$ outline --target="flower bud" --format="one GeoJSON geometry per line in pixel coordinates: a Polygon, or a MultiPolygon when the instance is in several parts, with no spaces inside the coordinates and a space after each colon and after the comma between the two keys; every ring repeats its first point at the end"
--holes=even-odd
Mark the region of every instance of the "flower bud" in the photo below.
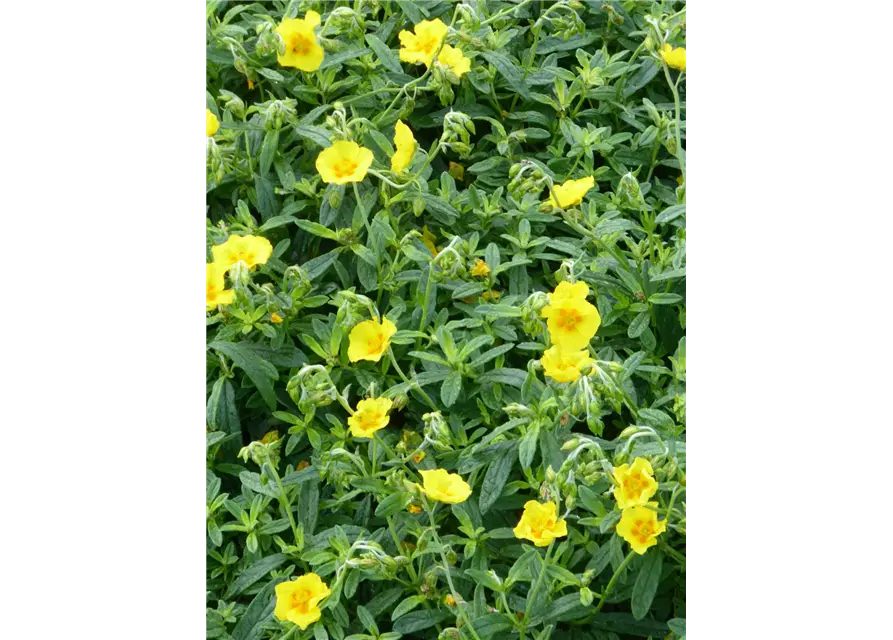
{"type": "Polygon", "coordinates": [[[593,601],[594,597],[592,592],[589,588],[584,586],[580,592],[580,601],[582,605],[587,607],[591,605],[593,601]]]}
{"type": "Polygon", "coordinates": [[[564,443],[561,448],[562,451],[569,451],[576,448],[579,444],[579,438],[573,437],[564,443]]]}

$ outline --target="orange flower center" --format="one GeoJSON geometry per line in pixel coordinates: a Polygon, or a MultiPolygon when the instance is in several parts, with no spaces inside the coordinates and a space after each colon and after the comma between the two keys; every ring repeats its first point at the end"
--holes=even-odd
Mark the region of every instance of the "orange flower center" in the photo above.
{"type": "Polygon", "coordinates": [[[649,539],[655,532],[654,524],[652,521],[640,520],[635,520],[632,532],[633,536],[642,544],[647,543],[649,539]]]}
{"type": "Polygon", "coordinates": [[[231,254],[231,258],[233,263],[240,261],[244,262],[250,266],[254,263],[255,256],[252,252],[238,251],[231,254]]]}
{"type": "Polygon", "coordinates": [[[370,338],[367,342],[367,348],[370,353],[378,353],[382,351],[383,344],[384,340],[384,336],[381,332],[374,337],[370,338]]]}
{"type": "Polygon", "coordinates": [[[582,316],[576,309],[559,309],[557,314],[556,323],[557,328],[567,331],[573,331],[582,320],[582,316]]]}
{"type": "Polygon", "coordinates": [[[636,474],[628,477],[625,483],[625,489],[627,494],[632,498],[637,497],[646,488],[646,483],[640,474],[636,474]]]}
{"type": "Polygon", "coordinates": [[[541,521],[531,526],[531,531],[534,536],[538,538],[542,538],[544,532],[550,531],[554,528],[555,524],[555,518],[550,518],[545,521],[541,521]]]}
{"type": "Polygon", "coordinates": [[[341,159],[334,165],[333,170],[335,174],[339,179],[352,175],[358,167],[358,163],[350,159],[341,159]]]}
{"type": "Polygon", "coordinates": [[[418,42],[418,46],[420,50],[427,54],[433,53],[435,47],[438,41],[436,37],[432,36],[428,36],[423,38],[419,38],[418,42]]]}
{"type": "Polygon", "coordinates": [[[380,412],[373,410],[367,410],[359,414],[360,427],[363,431],[367,431],[374,427],[382,420],[383,416],[380,412]]]}
{"type": "Polygon", "coordinates": [[[292,607],[302,613],[307,613],[309,609],[308,604],[313,595],[309,590],[303,589],[299,589],[292,593],[292,607]]]}
{"type": "Polygon", "coordinates": [[[306,36],[300,33],[292,34],[289,44],[289,48],[291,52],[297,55],[306,55],[310,52],[313,42],[306,36]]]}

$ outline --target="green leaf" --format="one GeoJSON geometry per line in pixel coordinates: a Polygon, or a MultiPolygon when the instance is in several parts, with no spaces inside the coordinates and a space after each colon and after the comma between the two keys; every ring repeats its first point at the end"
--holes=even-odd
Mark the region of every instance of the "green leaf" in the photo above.
{"type": "Polygon", "coordinates": [[[462,390],[462,375],[457,371],[451,371],[441,386],[441,399],[445,406],[449,407],[454,404],[462,390]]]}
{"type": "Polygon", "coordinates": [[[635,619],[640,620],[644,618],[651,606],[659,584],[663,563],[663,553],[657,549],[653,549],[645,554],[643,563],[634,583],[631,599],[631,609],[635,619]]]}
{"type": "Polygon", "coordinates": [[[349,60],[360,57],[373,52],[367,48],[356,48],[354,49],[348,49],[332,55],[326,54],[326,55],[318,70],[321,71],[328,68],[342,63],[349,60]]]}
{"type": "Polygon", "coordinates": [[[516,453],[514,447],[510,447],[503,451],[489,466],[482,483],[479,496],[479,506],[481,514],[485,514],[500,496],[510,474],[516,458],[516,453]]]}
{"type": "Polygon", "coordinates": [[[325,238],[334,240],[338,237],[336,232],[316,222],[309,220],[301,219],[295,221],[300,228],[314,235],[325,238]]]}
{"type": "Polygon", "coordinates": [[[534,423],[520,440],[519,451],[519,459],[521,464],[524,469],[530,469],[536,451],[540,429],[539,423],[534,423]]]}
{"type": "Polygon", "coordinates": [[[260,175],[265,176],[269,171],[279,144],[279,130],[266,131],[261,149],[259,169],[260,167],[260,175]]]}
{"type": "Polygon", "coordinates": [[[646,85],[658,74],[659,66],[652,58],[648,58],[642,64],[634,75],[629,78],[623,90],[623,96],[628,97],[646,85]]]}
{"type": "Polygon", "coordinates": [[[279,553],[260,559],[241,572],[232,583],[224,596],[225,599],[230,599],[241,594],[249,587],[273,570],[279,567],[288,559],[284,554],[279,553]]]}
{"type": "Polygon", "coordinates": [[[209,346],[230,358],[237,366],[241,368],[256,387],[271,410],[275,410],[277,403],[276,395],[273,389],[273,382],[279,379],[278,372],[274,366],[257,355],[248,347],[240,343],[231,343],[220,341],[214,341],[209,346]]]}
{"type": "Polygon", "coordinates": [[[391,614],[391,620],[393,621],[412,610],[422,603],[427,599],[423,596],[417,595],[415,596],[410,596],[406,598],[398,604],[391,614]]]}
{"type": "Polygon", "coordinates": [[[492,572],[479,569],[466,569],[464,574],[479,584],[490,590],[501,593],[503,590],[502,586],[496,578],[490,573],[492,572]]]}
{"type": "Polygon", "coordinates": [[[639,313],[629,326],[627,334],[630,338],[638,338],[649,326],[650,314],[646,311],[639,313]]]}
{"type": "Polygon", "coordinates": [[[274,595],[275,586],[288,579],[284,577],[278,577],[267,583],[253,599],[237,622],[232,633],[233,640],[260,640],[263,635],[263,625],[272,618],[276,601],[274,595]]]}
{"type": "Polygon", "coordinates": [[[390,48],[376,36],[372,34],[368,34],[364,37],[367,43],[375,53],[381,62],[387,69],[396,73],[404,73],[398,58],[390,48]]]}
{"type": "Polygon", "coordinates": [[[485,51],[481,53],[482,57],[495,67],[499,73],[503,76],[511,88],[520,95],[523,99],[527,100],[531,99],[531,95],[525,83],[520,70],[505,56],[495,52],[485,51]]]}
{"type": "Polygon", "coordinates": [[[412,500],[412,494],[406,492],[401,491],[391,494],[381,501],[375,511],[376,517],[384,517],[392,515],[405,509],[412,500]]]}
{"type": "Polygon", "coordinates": [[[227,378],[221,377],[214,384],[207,405],[207,421],[210,428],[214,431],[221,431],[231,434],[241,434],[241,427],[233,387],[227,378]]]}
{"type": "Polygon", "coordinates": [[[686,204],[681,204],[668,207],[656,217],[655,222],[659,224],[669,222],[685,214],[686,210],[686,204]]]}
{"type": "Polygon", "coordinates": [[[334,250],[328,253],[309,260],[301,265],[309,280],[313,280],[318,278],[323,275],[328,268],[335,262],[339,254],[339,250],[334,250]]]}
{"type": "Polygon", "coordinates": [[[324,148],[331,146],[331,134],[325,129],[321,127],[313,125],[299,125],[294,127],[294,131],[300,136],[311,141],[324,148]]]}
{"type": "Polygon", "coordinates": [[[299,221],[292,215],[278,215],[267,220],[259,229],[261,231],[265,231],[299,221]]]}
{"type": "Polygon", "coordinates": [[[408,197],[417,196],[422,198],[425,203],[426,210],[432,213],[435,218],[443,224],[448,225],[453,224],[459,215],[458,213],[450,204],[434,194],[414,192],[407,194],[408,197]]]}
{"type": "Polygon", "coordinates": [[[417,632],[431,627],[452,617],[454,614],[436,610],[426,610],[424,611],[412,611],[402,616],[395,621],[393,626],[393,630],[399,633],[406,634],[417,632]]]}
{"type": "Polygon", "coordinates": [[[670,293],[655,293],[648,298],[648,302],[654,304],[674,304],[679,302],[683,299],[681,295],[670,293]]]}

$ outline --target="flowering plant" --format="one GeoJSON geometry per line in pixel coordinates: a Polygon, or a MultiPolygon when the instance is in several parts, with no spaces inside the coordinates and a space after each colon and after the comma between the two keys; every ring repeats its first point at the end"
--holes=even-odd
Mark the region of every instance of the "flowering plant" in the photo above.
{"type": "Polygon", "coordinates": [[[207,3],[207,461],[208,637],[227,640],[455,638],[482,640],[685,636],[685,6],[679,2],[415,1],[207,3]]]}

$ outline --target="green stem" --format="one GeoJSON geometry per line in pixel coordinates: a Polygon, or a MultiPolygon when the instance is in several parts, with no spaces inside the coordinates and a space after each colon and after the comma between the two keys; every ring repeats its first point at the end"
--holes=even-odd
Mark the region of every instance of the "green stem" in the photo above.
{"type": "Polygon", "coordinates": [[[437,411],[437,407],[428,395],[422,388],[420,385],[413,385],[411,381],[406,376],[398,364],[390,346],[389,345],[388,350],[391,363],[397,371],[400,378],[412,388],[416,389],[433,411],[437,411]]]}
{"type": "Polygon", "coordinates": [[[685,164],[682,157],[681,132],[680,103],[678,88],[678,84],[684,74],[680,73],[675,84],[672,81],[669,71],[668,65],[661,59],[661,63],[668,83],[673,94],[675,110],[675,122],[676,158],[679,163],[684,185],[686,182],[686,173],[685,164]]]}
{"type": "Polygon", "coordinates": [[[372,474],[375,474],[377,471],[377,445],[378,439],[373,433],[373,437],[371,445],[372,470],[372,474]]]}
{"type": "Polygon", "coordinates": [[[291,629],[281,636],[279,640],[287,640],[291,638],[295,633],[296,630],[298,630],[298,626],[297,625],[293,625],[291,629]]]}
{"type": "Polygon", "coordinates": [[[281,506],[286,510],[287,515],[292,531],[294,538],[294,545],[298,547],[298,533],[296,523],[292,513],[291,504],[285,488],[277,471],[270,462],[267,465],[271,471],[280,493],[279,501],[281,506]]]}
{"type": "Polygon", "coordinates": [[[567,173],[566,175],[567,179],[571,179],[573,175],[573,172],[576,168],[583,157],[584,154],[581,153],[577,158],[571,168],[567,173]]]}
{"type": "Polygon", "coordinates": [[[602,594],[597,607],[594,612],[595,615],[601,610],[608,597],[612,591],[615,583],[617,579],[622,572],[628,565],[636,554],[636,552],[631,550],[610,579],[608,584],[602,594]]]}
{"type": "Polygon", "coordinates": [[[541,584],[546,573],[549,558],[555,543],[554,538],[546,551],[543,560],[543,565],[535,583],[528,594],[525,608],[523,624],[521,632],[521,640],[525,639],[525,632],[529,621],[530,611],[533,604],[535,595],[538,591],[541,584]]]}
{"type": "Polygon", "coordinates": [[[485,26],[507,14],[513,11],[521,8],[531,3],[534,0],[524,0],[516,5],[503,10],[495,14],[481,23],[481,26],[485,26]]]}
{"type": "Polygon", "coordinates": [[[443,544],[438,536],[436,524],[433,517],[433,512],[426,497],[422,498],[424,507],[428,515],[432,530],[432,535],[438,547],[448,585],[456,606],[459,611],[461,617],[473,636],[477,640],[481,640],[474,627],[471,623],[465,610],[464,603],[454,587],[448,562],[443,548],[443,544]]]}

